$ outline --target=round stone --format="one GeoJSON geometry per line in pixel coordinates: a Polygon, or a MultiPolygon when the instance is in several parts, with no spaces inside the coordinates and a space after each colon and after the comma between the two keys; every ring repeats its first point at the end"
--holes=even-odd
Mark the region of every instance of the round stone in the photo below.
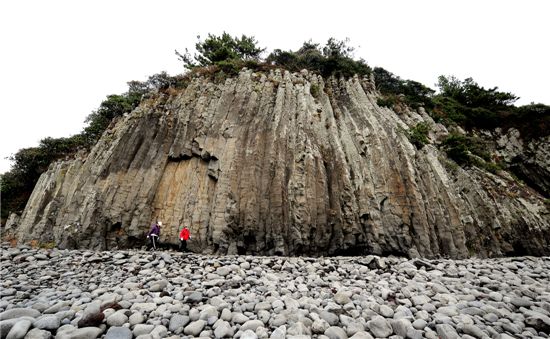
{"type": "MultiPolygon", "coordinates": [[[[28,319],[22,319],[15,322],[15,324],[11,328],[5,337],[7,339],[20,339],[24,337],[26,335],[32,324],[32,321],[28,319]]],[[[4,333],[2,333],[2,337],[4,338],[4,333]]]]}
{"type": "Polygon", "coordinates": [[[105,336],[105,339],[132,339],[133,335],[130,329],[126,327],[110,327],[105,336]]]}
{"type": "Polygon", "coordinates": [[[184,333],[188,335],[197,336],[200,334],[206,324],[206,321],[202,320],[195,320],[197,321],[192,322],[185,327],[184,329],[184,333]]]}
{"type": "Polygon", "coordinates": [[[346,339],[348,338],[347,334],[343,329],[339,327],[332,326],[328,328],[325,330],[324,335],[331,339],[346,339]]]}
{"type": "Polygon", "coordinates": [[[421,319],[416,319],[412,324],[412,325],[415,329],[420,330],[424,329],[427,325],[427,322],[425,320],[421,319]]]}
{"type": "Polygon", "coordinates": [[[385,338],[389,336],[393,333],[393,330],[390,324],[384,317],[380,316],[376,316],[371,319],[371,320],[367,322],[367,326],[372,334],[376,337],[378,337],[385,338]]]}
{"type": "Polygon", "coordinates": [[[58,329],[61,326],[59,318],[55,315],[44,315],[38,318],[37,318],[33,324],[33,327],[40,329],[45,330],[53,331],[58,329]]]}
{"type": "Polygon", "coordinates": [[[122,312],[126,312],[124,311],[117,311],[108,317],[106,321],[109,326],[121,326],[126,323],[128,322],[128,317],[122,312]]]}

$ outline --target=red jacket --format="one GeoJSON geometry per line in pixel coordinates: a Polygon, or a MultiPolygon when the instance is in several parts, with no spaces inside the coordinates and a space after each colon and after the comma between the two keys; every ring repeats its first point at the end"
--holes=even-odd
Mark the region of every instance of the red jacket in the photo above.
{"type": "Polygon", "coordinates": [[[181,238],[179,239],[187,240],[189,239],[190,233],[188,228],[183,228],[180,233],[179,237],[181,238]]]}

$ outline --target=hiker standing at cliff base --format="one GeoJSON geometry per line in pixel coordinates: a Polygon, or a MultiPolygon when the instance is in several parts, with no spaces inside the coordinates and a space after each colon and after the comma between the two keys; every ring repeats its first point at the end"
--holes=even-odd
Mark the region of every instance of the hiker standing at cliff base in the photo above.
{"type": "Polygon", "coordinates": [[[180,243],[179,250],[183,252],[187,251],[187,240],[191,239],[190,238],[190,233],[189,229],[185,226],[184,226],[181,231],[179,237],[180,239],[180,243]]]}
{"type": "Polygon", "coordinates": [[[157,223],[153,224],[150,230],[147,235],[148,240],[149,238],[150,243],[150,247],[154,250],[156,250],[158,244],[158,240],[160,235],[160,227],[162,226],[162,222],[158,221],[157,223]]]}

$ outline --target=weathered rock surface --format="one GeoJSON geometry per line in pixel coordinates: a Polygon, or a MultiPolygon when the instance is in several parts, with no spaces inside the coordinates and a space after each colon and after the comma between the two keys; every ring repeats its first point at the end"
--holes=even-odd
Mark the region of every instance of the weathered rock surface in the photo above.
{"type": "Polygon", "coordinates": [[[512,128],[504,133],[498,129],[491,138],[496,139],[496,154],[502,158],[516,175],[544,194],[546,197],[550,196],[550,136],[531,140],[527,142],[523,141],[521,137],[520,132],[512,128]]]}
{"type": "MultiPolygon", "coordinates": [[[[457,258],[471,255],[492,256],[519,254],[550,255],[550,220],[548,206],[539,194],[506,176],[499,176],[477,169],[447,168],[448,159],[434,145],[447,131],[423,112],[403,111],[399,113],[376,105],[377,95],[369,79],[327,80],[303,72],[299,74],[277,71],[266,75],[243,70],[238,77],[218,83],[202,78],[196,79],[185,89],[160,94],[149,99],[107,131],[87,157],[54,164],[41,176],[21,218],[13,218],[7,229],[21,242],[54,243],[60,247],[104,249],[131,247],[143,244],[145,234],[154,220],[163,220],[161,241],[177,243],[178,227],[189,224],[192,236],[189,247],[195,251],[225,254],[394,254],[430,257],[441,255],[457,258]],[[431,143],[418,150],[409,141],[405,132],[420,122],[430,122],[434,128],[431,143]],[[310,92],[312,85],[320,89],[316,98],[310,92]]],[[[525,172],[536,167],[537,176],[547,177],[548,161],[539,160],[536,165],[525,164],[525,172]]],[[[548,156],[548,144],[532,151],[548,156]]],[[[511,142],[502,140],[503,149],[511,142]]]]}

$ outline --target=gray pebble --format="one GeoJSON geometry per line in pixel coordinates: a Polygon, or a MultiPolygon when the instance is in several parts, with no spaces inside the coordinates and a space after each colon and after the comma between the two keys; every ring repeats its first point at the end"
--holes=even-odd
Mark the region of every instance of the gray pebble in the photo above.
{"type": "Polygon", "coordinates": [[[234,335],[234,330],[230,324],[226,321],[221,321],[217,327],[215,328],[214,333],[215,337],[218,338],[233,337],[234,335]]]}
{"type": "Polygon", "coordinates": [[[324,333],[324,335],[331,339],[347,339],[348,337],[347,333],[341,328],[340,327],[330,326],[324,333]]]}
{"type": "MultiPolygon", "coordinates": [[[[16,322],[10,330],[5,337],[7,339],[19,339],[24,338],[30,328],[32,324],[32,321],[28,319],[21,319],[16,322]]],[[[4,334],[2,334],[2,337],[4,337],[4,334]]]]}
{"type": "Polygon", "coordinates": [[[40,329],[54,331],[52,330],[57,330],[61,325],[59,318],[55,315],[43,315],[35,320],[33,324],[33,327],[40,329]]]}
{"type": "Polygon", "coordinates": [[[142,313],[141,312],[137,312],[130,315],[130,316],[128,320],[130,325],[133,326],[137,324],[140,324],[145,322],[145,319],[142,313]]]}
{"type": "Polygon", "coordinates": [[[158,338],[158,337],[162,338],[166,336],[168,331],[166,327],[163,325],[157,325],[150,333],[151,336],[153,336],[153,338],[158,338]]]}
{"type": "Polygon", "coordinates": [[[13,318],[0,321],[0,333],[2,337],[6,336],[12,328],[18,321],[27,320],[31,322],[31,325],[35,319],[31,317],[21,317],[19,318],[13,318]]]}
{"type": "Polygon", "coordinates": [[[334,297],[335,302],[341,305],[344,305],[350,302],[351,302],[351,292],[343,291],[342,291],[335,294],[334,297]]]}
{"type": "Polygon", "coordinates": [[[184,333],[188,335],[197,336],[200,334],[206,324],[206,321],[202,320],[197,320],[187,325],[184,329],[184,333]]]}
{"type": "Polygon", "coordinates": [[[231,322],[238,324],[242,324],[251,319],[248,318],[248,317],[241,313],[237,312],[234,312],[232,313],[231,322]]]}
{"type": "Polygon", "coordinates": [[[367,322],[367,326],[372,334],[376,337],[385,338],[390,336],[393,332],[393,330],[390,324],[386,319],[381,316],[376,316],[367,322]]]}
{"type": "Polygon", "coordinates": [[[240,329],[243,331],[245,331],[249,329],[255,332],[258,327],[263,327],[263,322],[259,320],[249,320],[242,324],[240,329]]]}
{"type": "Polygon", "coordinates": [[[462,332],[466,334],[470,335],[476,338],[486,338],[490,337],[485,333],[478,327],[476,325],[470,324],[466,324],[462,326],[462,332]]]}
{"type": "Polygon", "coordinates": [[[110,326],[121,326],[126,323],[128,322],[128,318],[124,312],[125,312],[125,310],[121,310],[114,313],[108,317],[107,316],[106,323],[110,326]]]}
{"type": "Polygon", "coordinates": [[[0,321],[5,320],[17,318],[26,317],[36,318],[36,317],[40,316],[40,312],[34,309],[24,308],[13,308],[11,309],[10,309],[0,313],[0,321]]]}
{"type": "Polygon", "coordinates": [[[258,337],[255,332],[249,329],[241,333],[240,339],[258,339],[258,337]]]}
{"type": "Polygon", "coordinates": [[[339,319],[337,315],[331,312],[326,311],[322,311],[319,313],[319,317],[327,322],[330,326],[334,326],[338,324],[339,319]]]}
{"type": "Polygon", "coordinates": [[[183,328],[184,327],[190,322],[190,317],[179,314],[173,314],[171,318],[169,323],[169,327],[168,328],[171,332],[176,333],[176,331],[180,330],[179,334],[183,328]]]}
{"type": "Polygon", "coordinates": [[[65,330],[57,332],[56,339],[76,339],[74,338],[83,339],[94,339],[98,337],[102,332],[103,334],[103,329],[96,327],[86,327],[82,328],[69,328],[65,330]]]}
{"type": "Polygon", "coordinates": [[[141,335],[148,334],[154,329],[154,325],[148,324],[137,324],[133,329],[133,335],[136,336],[136,337],[141,335]]]}
{"type": "Polygon", "coordinates": [[[348,337],[351,339],[375,339],[367,332],[358,332],[353,335],[354,336],[348,337]]]}
{"type": "Polygon", "coordinates": [[[130,329],[126,327],[118,327],[114,326],[116,327],[110,327],[105,336],[105,339],[132,339],[133,335],[130,329]]]}
{"type": "Polygon", "coordinates": [[[52,335],[51,334],[49,331],[37,329],[35,328],[33,329],[32,329],[26,334],[25,339],[50,339],[52,335]]]}
{"type": "Polygon", "coordinates": [[[405,319],[401,318],[403,319],[399,319],[390,321],[393,332],[394,333],[402,337],[406,337],[408,330],[413,327],[412,326],[411,322],[409,320],[405,319]]]}
{"type": "Polygon", "coordinates": [[[187,296],[187,302],[195,303],[198,302],[202,301],[203,297],[203,294],[200,292],[195,291],[193,292],[187,296]]]}
{"type": "Polygon", "coordinates": [[[386,318],[391,318],[394,316],[394,312],[392,308],[386,305],[380,305],[378,311],[378,313],[382,316],[386,318]]]}
{"type": "Polygon", "coordinates": [[[436,329],[437,333],[441,339],[459,339],[460,337],[456,331],[451,325],[447,324],[438,324],[440,325],[436,325],[436,329]]]}

